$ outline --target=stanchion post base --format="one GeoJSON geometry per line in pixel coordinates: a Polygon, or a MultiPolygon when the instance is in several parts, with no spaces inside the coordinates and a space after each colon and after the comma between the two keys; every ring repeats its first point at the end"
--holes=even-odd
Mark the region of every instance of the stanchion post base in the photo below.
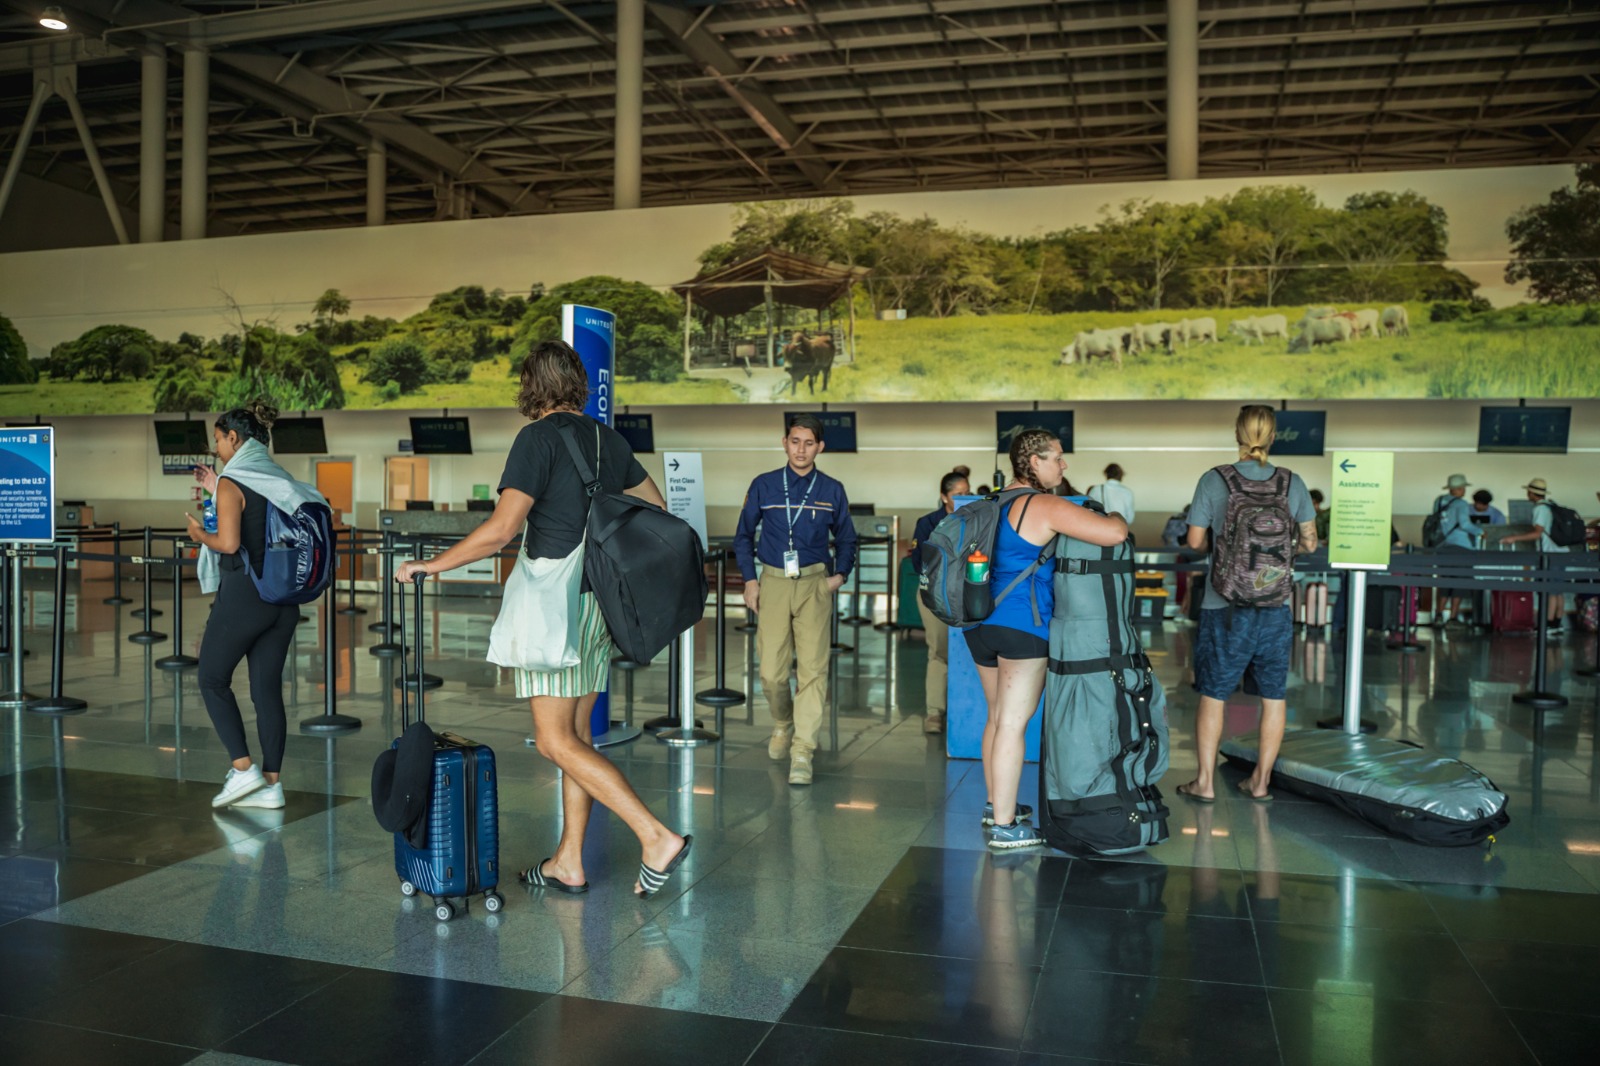
{"type": "Polygon", "coordinates": [[[369,649],[369,654],[374,657],[383,658],[392,658],[399,657],[404,649],[399,643],[385,642],[373,645],[369,649]]]}
{"type": "Polygon", "coordinates": [[[348,616],[363,615],[367,613],[367,609],[359,606],[346,606],[338,610],[336,613],[342,616],[348,616]]]}
{"type": "Polygon", "coordinates": [[[703,746],[718,742],[722,738],[716,733],[698,727],[686,734],[681,729],[665,730],[654,734],[657,741],[673,747],[688,748],[703,746]]]}
{"type": "Polygon", "coordinates": [[[368,625],[368,630],[374,632],[398,632],[400,627],[396,623],[379,621],[368,625]]]}
{"type": "Polygon", "coordinates": [[[1531,691],[1514,694],[1511,698],[1514,703],[1532,708],[1536,710],[1547,710],[1563,708],[1569,705],[1569,700],[1564,696],[1554,693],[1531,691]]]}
{"type": "Polygon", "coordinates": [[[133,643],[144,645],[151,645],[162,642],[168,639],[167,634],[149,630],[142,630],[129,635],[127,639],[133,643]]]}
{"type": "Polygon", "coordinates": [[[306,735],[331,737],[345,735],[359,731],[362,723],[358,718],[341,714],[323,715],[304,720],[299,723],[299,732],[306,735]]]}
{"type": "Polygon", "coordinates": [[[880,632],[896,632],[907,628],[893,622],[885,622],[873,626],[874,630],[880,632]]]}
{"type": "Polygon", "coordinates": [[[28,712],[41,715],[64,716],[82,713],[88,708],[87,701],[67,696],[53,697],[49,696],[29,701],[24,707],[28,712]]]}
{"type": "Polygon", "coordinates": [[[106,605],[119,606],[134,602],[131,598],[119,596],[113,596],[103,599],[102,603],[106,605]]]}
{"type": "Polygon", "coordinates": [[[0,693],[0,707],[11,707],[24,706],[38,701],[42,698],[30,692],[23,691],[21,692],[12,692],[0,693]]]}
{"type": "Polygon", "coordinates": [[[143,619],[162,616],[164,612],[157,608],[151,608],[148,612],[141,607],[130,612],[131,616],[143,619]]]}
{"type": "Polygon", "coordinates": [[[1586,680],[1600,680],[1600,668],[1586,668],[1573,671],[1574,676],[1586,680]]]}
{"type": "MultiPolygon", "coordinates": [[[[1342,731],[1344,727],[1344,720],[1342,716],[1336,716],[1318,720],[1316,724],[1319,729],[1337,730],[1342,731]]],[[[1375,721],[1363,718],[1359,722],[1359,729],[1362,734],[1374,734],[1378,728],[1375,721]]]]}
{"type": "Polygon", "coordinates": [[[743,693],[729,688],[714,688],[696,694],[695,701],[700,704],[713,707],[725,707],[741,705],[746,701],[743,693]]]}
{"type": "Polygon", "coordinates": [[[1388,641],[1385,646],[1387,650],[1407,654],[1419,653],[1424,650],[1424,645],[1416,641],[1388,641]]]}
{"type": "MultiPolygon", "coordinates": [[[[425,690],[433,690],[442,686],[444,680],[436,675],[424,673],[421,686],[425,690]]],[[[395,679],[394,688],[404,688],[415,691],[418,686],[414,675],[395,679]]]]}
{"type": "Polygon", "coordinates": [[[199,660],[195,657],[183,654],[174,654],[155,660],[153,665],[164,670],[175,671],[193,668],[199,666],[199,660]]]}
{"type": "Polygon", "coordinates": [[[830,645],[830,650],[837,652],[847,653],[855,651],[854,646],[839,642],[835,642],[830,645]]]}
{"type": "Polygon", "coordinates": [[[872,624],[872,619],[868,617],[857,615],[852,616],[841,617],[841,623],[846,625],[857,626],[868,625],[872,624]]]}
{"type": "Polygon", "coordinates": [[[594,747],[603,748],[615,746],[637,740],[644,734],[642,729],[636,726],[632,726],[618,720],[612,720],[606,733],[594,741],[594,747]]]}
{"type": "MultiPolygon", "coordinates": [[[[640,725],[643,730],[654,734],[662,730],[672,729],[681,731],[681,722],[676,718],[664,715],[647,720],[640,725]]],[[[703,727],[704,721],[696,719],[694,723],[696,728],[703,727]]]]}

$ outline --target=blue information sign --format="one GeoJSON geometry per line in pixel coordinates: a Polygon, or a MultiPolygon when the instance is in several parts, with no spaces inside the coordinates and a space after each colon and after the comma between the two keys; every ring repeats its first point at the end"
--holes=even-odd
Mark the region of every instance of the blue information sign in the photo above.
{"type": "MultiPolygon", "coordinates": [[[[612,312],[580,305],[564,304],[562,308],[563,340],[577,351],[586,369],[589,380],[589,398],[584,410],[585,414],[609,426],[613,424],[614,398],[614,367],[616,316],[612,312]]],[[[610,729],[609,694],[602,691],[597,699],[591,715],[591,734],[599,742],[610,729]]]]}
{"type": "Polygon", "coordinates": [[[0,541],[13,542],[48,543],[54,540],[55,497],[53,428],[46,426],[0,430],[0,541]]]}
{"type": "Polygon", "coordinates": [[[823,440],[829,453],[856,453],[858,419],[854,411],[784,411],[784,432],[786,436],[790,419],[799,414],[809,414],[818,419],[823,427],[823,440]]]}
{"type": "Polygon", "coordinates": [[[615,416],[614,427],[625,439],[634,453],[654,453],[653,418],[652,414],[620,414],[615,416]]]}
{"type": "Polygon", "coordinates": [[[1276,411],[1276,436],[1269,453],[1276,456],[1322,456],[1325,452],[1326,411],[1317,410],[1276,411]]]}
{"type": "Polygon", "coordinates": [[[1016,436],[1024,431],[1032,429],[1044,429],[1054,434],[1061,441],[1063,453],[1071,454],[1074,449],[1074,413],[1070,410],[1047,410],[1043,411],[996,411],[997,454],[1007,454],[1016,436]]]}

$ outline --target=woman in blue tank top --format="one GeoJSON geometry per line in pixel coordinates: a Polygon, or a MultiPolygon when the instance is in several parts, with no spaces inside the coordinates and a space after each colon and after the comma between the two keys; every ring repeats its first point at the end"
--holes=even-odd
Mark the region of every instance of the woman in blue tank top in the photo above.
{"type": "MultiPolygon", "coordinates": [[[[978,670],[988,710],[982,745],[983,763],[988,798],[982,822],[989,828],[989,847],[997,849],[1036,847],[1044,842],[1029,820],[1032,809],[1015,801],[1024,758],[1026,728],[1043,694],[1049,650],[1049,628],[1053,605],[1054,560],[1047,560],[1006,594],[984,621],[963,633],[978,670]]],[[[1016,436],[1009,451],[1014,479],[1007,489],[1032,488],[1035,492],[1013,502],[997,533],[989,585],[997,598],[1038,560],[1041,552],[1059,534],[1104,547],[1121,543],[1128,535],[1127,523],[1118,515],[1102,516],[1051,494],[1064,481],[1065,459],[1059,439],[1045,430],[1028,430],[1016,436]]]]}

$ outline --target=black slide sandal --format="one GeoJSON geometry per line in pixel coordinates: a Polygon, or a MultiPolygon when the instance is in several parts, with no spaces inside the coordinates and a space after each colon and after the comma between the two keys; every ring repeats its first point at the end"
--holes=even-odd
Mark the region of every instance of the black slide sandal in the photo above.
{"type": "Polygon", "coordinates": [[[657,871],[641,861],[639,869],[639,884],[643,890],[635,893],[640,899],[648,899],[661,890],[669,881],[672,875],[687,857],[692,845],[693,835],[684,835],[682,848],[663,870],[657,871]]]}
{"type": "Polygon", "coordinates": [[[533,887],[551,888],[567,894],[583,894],[588,892],[591,886],[586,882],[581,885],[571,885],[542,873],[542,868],[550,859],[546,858],[534,866],[519,872],[518,877],[520,881],[533,887]]]}

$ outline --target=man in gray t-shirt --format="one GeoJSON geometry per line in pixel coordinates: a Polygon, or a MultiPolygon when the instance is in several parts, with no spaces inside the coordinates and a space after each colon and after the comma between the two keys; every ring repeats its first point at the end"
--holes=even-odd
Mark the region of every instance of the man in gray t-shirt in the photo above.
{"type": "MultiPolygon", "coordinates": [[[[1548,553],[1565,553],[1569,551],[1568,547],[1556,544],[1550,535],[1554,520],[1547,482],[1542,478],[1534,478],[1524,487],[1528,500],[1534,504],[1531,531],[1502,538],[1500,544],[1511,544],[1524,541],[1536,541],[1538,551],[1548,553]]],[[[1564,617],[1564,596],[1550,593],[1546,596],[1547,616],[1543,623],[1549,631],[1558,632],[1562,629],[1564,617]]]]}
{"type": "MultiPolygon", "coordinates": [[[[1257,770],[1239,787],[1259,803],[1271,800],[1267,787],[1286,722],[1286,685],[1293,634],[1292,608],[1288,603],[1269,607],[1233,607],[1212,585],[1208,572],[1193,654],[1195,686],[1200,696],[1196,725],[1197,777],[1177,790],[1194,802],[1209,803],[1215,800],[1214,772],[1221,740],[1225,700],[1237,689],[1248,674],[1261,698],[1257,770]]],[[[1214,468],[1200,478],[1188,513],[1188,547],[1205,550],[1208,532],[1215,533],[1226,521],[1229,492],[1222,475],[1214,468]]],[[[1288,510],[1297,525],[1295,551],[1302,553],[1316,550],[1315,509],[1302,478],[1291,473],[1287,493],[1288,510]]],[[[1267,482],[1277,471],[1271,463],[1244,458],[1233,465],[1242,480],[1267,482]]]]}

